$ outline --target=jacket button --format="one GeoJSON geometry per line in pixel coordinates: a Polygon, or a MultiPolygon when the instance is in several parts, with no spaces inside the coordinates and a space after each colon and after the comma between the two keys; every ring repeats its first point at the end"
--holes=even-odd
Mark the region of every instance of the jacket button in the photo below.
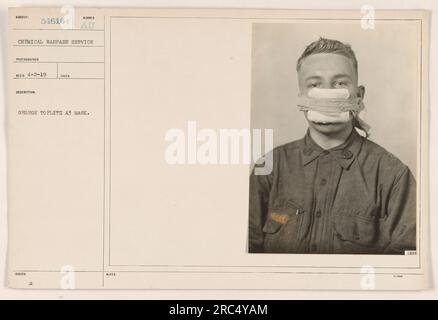
{"type": "Polygon", "coordinates": [[[321,185],[323,186],[327,184],[327,180],[326,179],[322,179],[320,182],[321,185]]]}
{"type": "Polygon", "coordinates": [[[322,214],[320,210],[319,209],[316,213],[316,217],[319,218],[323,215],[322,214]]]}
{"type": "Polygon", "coordinates": [[[353,154],[350,150],[345,150],[343,153],[343,157],[346,159],[348,159],[352,158],[353,154]]]}

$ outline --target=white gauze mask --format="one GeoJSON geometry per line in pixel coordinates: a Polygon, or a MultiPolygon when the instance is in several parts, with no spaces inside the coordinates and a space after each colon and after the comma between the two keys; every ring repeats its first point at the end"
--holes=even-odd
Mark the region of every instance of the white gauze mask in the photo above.
{"type": "Polygon", "coordinates": [[[350,95],[348,89],[327,89],[313,88],[308,91],[308,96],[299,96],[298,106],[301,111],[307,111],[307,117],[310,121],[322,123],[344,123],[350,121],[350,111],[355,111],[359,112],[360,102],[358,99],[349,99],[350,95]]]}

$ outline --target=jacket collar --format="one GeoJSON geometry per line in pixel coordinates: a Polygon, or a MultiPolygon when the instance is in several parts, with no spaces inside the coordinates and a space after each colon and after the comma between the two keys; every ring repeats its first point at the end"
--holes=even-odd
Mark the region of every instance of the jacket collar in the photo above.
{"type": "Polygon", "coordinates": [[[345,142],[338,146],[330,149],[324,149],[317,144],[310,136],[310,132],[308,129],[305,137],[301,140],[303,141],[301,149],[302,162],[304,166],[305,166],[322,155],[331,154],[335,159],[344,169],[348,169],[356,157],[360,150],[364,139],[357,131],[353,128],[352,132],[345,142]]]}

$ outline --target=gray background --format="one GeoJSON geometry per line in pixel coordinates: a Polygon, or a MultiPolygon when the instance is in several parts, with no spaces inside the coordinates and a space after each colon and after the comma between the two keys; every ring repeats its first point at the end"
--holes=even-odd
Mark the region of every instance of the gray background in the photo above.
{"type": "Polygon", "coordinates": [[[409,166],[415,177],[416,174],[416,125],[419,108],[420,44],[419,23],[415,21],[376,21],[375,30],[365,30],[361,28],[360,21],[338,21],[323,22],[301,21],[294,23],[254,23],[253,28],[251,121],[252,128],[274,128],[274,147],[296,139],[302,138],[306,131],[307,123],[302,112],[296,108],[296,100],[298,93],[297,75],[295,68],[297,60],[307,45],[321,36],[327,38],[336,39],[350,44],[355,52],[359,68],[359,84],[364,85],[366,90],[364,102],[367,111],[364,119],[372,126],[370,139],[384,147],[409,166]]]}

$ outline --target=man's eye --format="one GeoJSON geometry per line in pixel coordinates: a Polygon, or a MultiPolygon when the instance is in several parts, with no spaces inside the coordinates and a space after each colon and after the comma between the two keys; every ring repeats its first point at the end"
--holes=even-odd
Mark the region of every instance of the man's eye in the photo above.
{"type": "Polygon", "coordinates": [[[347,86],[347,83],[343,81],[338,81],[334,84],[338,87],[343,87],[347,86]]]}
{"type": "Polygon", "coordinates": [[[307,86],[310,88],[315,88],[319,87],[319,83],[312,83],[307,86]]]}

